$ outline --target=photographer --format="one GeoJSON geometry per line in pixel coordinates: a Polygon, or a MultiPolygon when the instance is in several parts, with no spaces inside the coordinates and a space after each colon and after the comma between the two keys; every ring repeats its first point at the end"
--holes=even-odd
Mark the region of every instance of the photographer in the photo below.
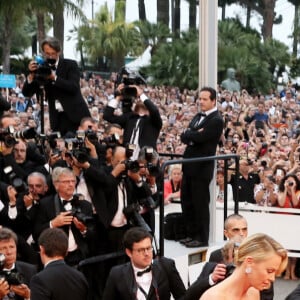
{"type": "Polygon", "coordinates": [[[22,92],[25,96],[31,97],[33,94],[42,95],[43,93],[42,87],[44,87],[46,98],[49,105],[50,123],[52,131],[60,131],[63,136],[69,131],[76,131],[82,118],[90,115],[87,105],[81,94],[79,82],[80,82],[80,73],[77,64],[74,60],[65,59],[61,56],[61,48],[59,40],[52,37],[48,37],[40,44],[43,52],[42,64],[34,60],[29,63],[29,74],[24,84],[22,92]]]}
{"type": "Polygon", "coordinates": [[[86,258],[89,254],[89,243],[93,236],[93,232],[88,221],[92,220],[92,206],[88,201],[79,199],[80,198],[74,196],[76,184],[76,178],[72,170],[66,168],[56,167],[53,171],[52,176],[52,180],[56,190],[56,194],[43,199],[40,204],[34,230],[34,240],[37,240],[42,231],[47,228],[61,228],[65,231],[69,238],[68,253],[66,257],[66,261],[68,264],[73,266],[78,264],[80,260],[86,258]]]}
{"type": "Polygon", "coordinates": [[[162,120],[158,109],[148,97],[143,93],[143,89],[136,85],[131,85],[127,86],[123,83],[118,85],[116,93],[116,98],[110,101],[108,105],[105,107],[103,117],[107,122],[120,124],[124,130],[124,139],[123,141],[124,145],[131,144],[139,145],[135,150],[132,159],[136,159],[140,149],[144,146],[150,146],[156,149],[156,144],[162,125],[162,120]],[[131,89],[136,89],[136,96],[139,100],[135,104],[133,111],[132,107],[134,96],[125,94],[129,87],[131,89]],[[121,101],[123,108],[123,114],[118,116],[114,114],[115,109],[117,108],[121,101]],[[124,107],[128,108],[128,112],[124,112],[124,107]]]}
{"type": "MultiPolygon", "coordinates": [[[[108,229],[108,235],[110,250],[110,252],[118,251],[123,249],[122,244],[122,239],[124,234],[129,227],[131,222],[133,223],[137,220],[133,219],[139,212],[139,199],[144,199],[151,195],[151,191],[147,184],[142,179],[139,173],[139,165],[137,170],[131,168],[125,148],[117,145],[113,150],[112,163],[113,170],[111,171],[110,178],[113,184],[106,191],[106,204],[103,208],[103,219],[108,229]],[[124,212],[125,208],[128,213],[126,216],[124,212]]],[[[136,226],[141,226],[137,224],[134,224],[136,226]]]]}
{"type": "Polygon", "coordinates": [[[30,264],[20,261],[16,261],[17,257],[17,237],[15,233],[11,230],[7,228],[0,228],[0,253],[4,255],[5,257],[4,261],[2,261],[1,269],[0,290],[0,295],[1,299],[30,300],[30,290],[29,285],[31,278],[36,272],[36,267],[30,264]]]}

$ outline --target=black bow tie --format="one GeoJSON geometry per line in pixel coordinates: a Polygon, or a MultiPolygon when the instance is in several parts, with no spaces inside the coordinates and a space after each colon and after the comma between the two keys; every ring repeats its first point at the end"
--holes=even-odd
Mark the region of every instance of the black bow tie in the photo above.
{"type": "Polygon", "coordinates": [[[70,200],[64,200],[62,201],[63,205],[64,206],[69,203],[72,205],[74,204],[74,200],[72,199],[70,200]]]}
{"type": "Polygon", "coordinates": [[[204,117],[208,116],[205,114],[207,113],[202,112],[201,113],[200,111],[199,116],[204,117]]]}
{"type": "Polygon", "coordinates": [[[17,273],[17,269],[15,268],[9,270],[5,269],[0,272],[1,276],[2,275],[13,273],[17,273]]]}
{"type": "Polygon", "coordinates": [[[139,277],[146,273],[150,272],[152,268],[151,265],[149,267],[142,271],[137,272],[137,276],[139,276],[139,277]]]}

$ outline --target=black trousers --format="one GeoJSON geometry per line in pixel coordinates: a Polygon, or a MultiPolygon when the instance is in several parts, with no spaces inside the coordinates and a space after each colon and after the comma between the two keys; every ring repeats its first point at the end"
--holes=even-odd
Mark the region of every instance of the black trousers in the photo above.
{"type": "Polygon", "coordinates": [[[209,186],[211,179],[192,176],[190,176],[183,174],[183,177],[181,191],[181,203],[183,215],[187,231],[187,236],[192,238],[201,242],[208,243],[209,237],[209,230],[210,216],[209,207],[210,199],[209,186]]]}

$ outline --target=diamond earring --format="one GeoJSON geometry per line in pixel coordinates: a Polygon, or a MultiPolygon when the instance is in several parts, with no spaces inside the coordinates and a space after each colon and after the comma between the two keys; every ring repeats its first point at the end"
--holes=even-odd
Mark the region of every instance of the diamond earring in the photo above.
{"type": "Polygon", "coordinates": [[[250,274],[252,272],[252,268],[251,267],[247,267],[245,270],[246,275],[247,274],[250,274]]]}

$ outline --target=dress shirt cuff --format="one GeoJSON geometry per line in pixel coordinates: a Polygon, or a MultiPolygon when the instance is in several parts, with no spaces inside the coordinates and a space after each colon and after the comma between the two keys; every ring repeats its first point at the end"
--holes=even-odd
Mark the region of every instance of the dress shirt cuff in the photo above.
{"type": "Polygon", "coordinates": [[[8,213],[9,218],[12,219],[16,219],[17,215],[17,207],[15,206],[11,207],[13,206],[9,206],[8,213]]]}
{"type": "Polygon", "coordinates": [[[144,93],[140,95],[140,100],[143,102],[149,98],[147,97],[144,93]]]}
{"type": "Polygon", "coordinates": [[[108,106],[113,108],[116,109],[117,108],[119,104],[118,100],[114,99],[113,99],[109,101],[108,106]]]}
{"type": "Polygon", "coordinates": [[[213,280],[212,278],[212,274],[210,274],[209,277],[209,285],[212,286],[216,284],[213,280]]]}

